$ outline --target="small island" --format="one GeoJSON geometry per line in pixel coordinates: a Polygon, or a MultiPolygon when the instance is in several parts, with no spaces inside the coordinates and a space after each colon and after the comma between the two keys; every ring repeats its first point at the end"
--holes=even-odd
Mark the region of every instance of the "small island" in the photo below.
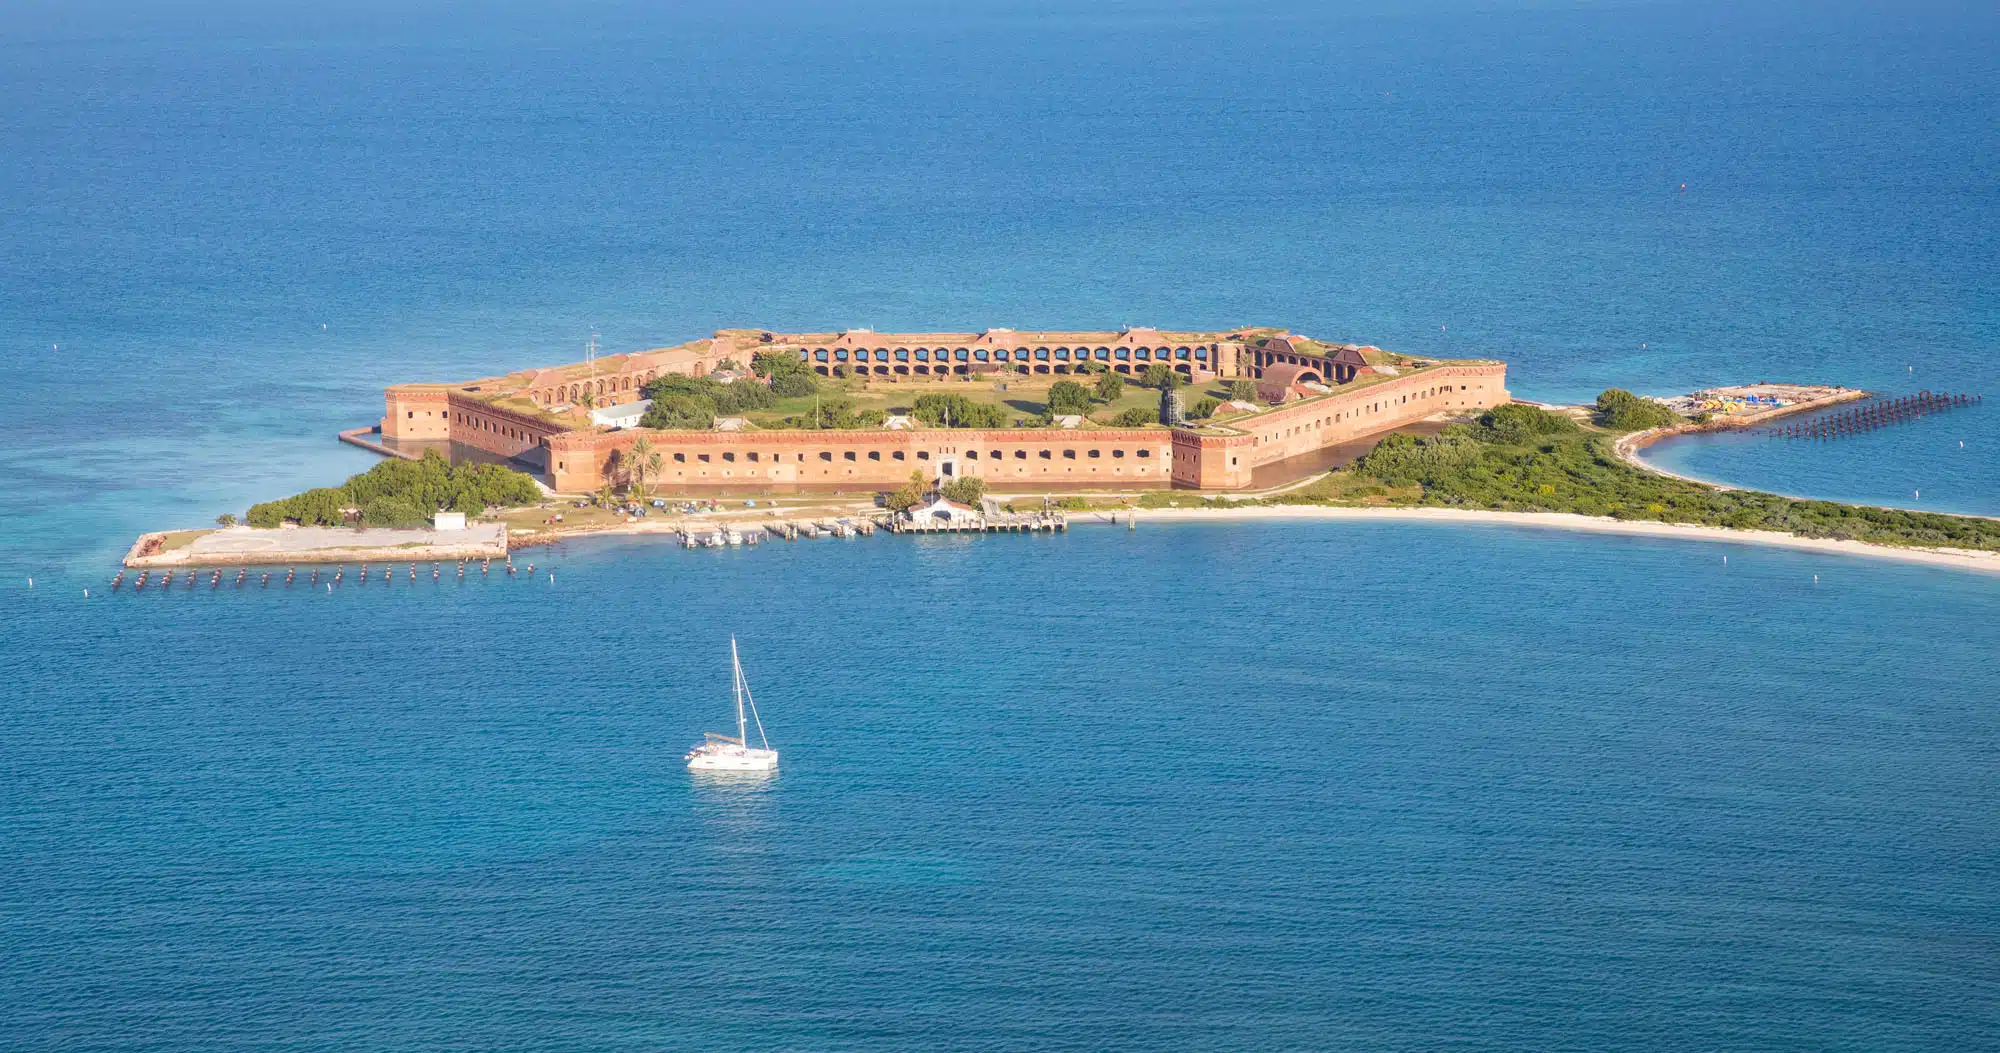
{"type": "Polygon", "coordinates": [[[763,532],[789,539],[843,529],[1064,529],[1069,519],[1320,514],[1493,519],[1584,529],[1728,532],[1719,536],[1942,556],[1963,566],[2000,567],[2000,520],[1792,499],[1674,477],[1638,460],[1637,448],[1688,430],[1741,427],[1868,397],[1856,388],[1759,383],[1658,400],[1610,389],[1589,406],[1551,407],[1513,401],[1501,361],[1430,359],[1255,327],[1216,332],[1154,330],[879,334],[864,330],[809,335],[732,329],[686,344],[451,384],[392,385],[380,424],[341,435],[388,458],[345,484],[253,506],[243,524],[146,535],[125,560],[130,568],[252,563],[433,561],[502,558],[509,548],[606,531],[671,534],[686,545],[763,532]]]}

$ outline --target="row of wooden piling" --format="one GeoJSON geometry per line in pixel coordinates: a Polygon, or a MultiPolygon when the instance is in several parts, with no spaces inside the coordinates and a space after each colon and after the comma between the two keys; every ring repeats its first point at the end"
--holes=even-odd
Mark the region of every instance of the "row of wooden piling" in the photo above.
{"type": "MultiPolygon", "coordinates": [[[[130,584],[136,593],[150,588],[163,591],[173,589],[178,581],[183,590],[196,588],[203,574],[208,575],[208,587],[213,590],[219,589],[223,571],[215,568],[198,568],[182,571],[169,568],[155,578],[151,569],[142,569],[130,584]]],[[[325,585],[328,589],[344,584],[345,566],[335,565],[322,583],[323,566],[311,566],[305,586],[315,588],[325,585]]],[[[398,565],[390,564],[375,571],[375,577],[385,585],[394,583],[398,565]]],[[[282,587],[292,587],[299,579],[299,568],[292,566],[285,569],[281,583],[282,587]]],[[[240,567],[232,583],[235,588],[244,588],[252,570],[247,567],[240,567]]],[[[359,566],[358,584],[367,584],[374,569],[367,562],[359,566]]],[[[519,573],[511,557],[506,557],[501,569],[506,577],[513,578],[519,573]]],[[[126,587],[126,571],[121,569],[110,583],[114,592],[126,587]]],[[[461,560],[456,563],[455,579],[462,584],[467,575],[468,561],[461,560]]],[[[492,560],[480,560],[477,569],[482,579],[492,575],[492,560]]],[[[407,580],[412,583],[418,582],[420,563],[407,564],[407,580]]],[[[437,584],[442,582],[442,562],[433,562],[430,579],[437,584]]],[[[262,571],[256,585],[260,588],[269,588],[274,571],[262,571]]],[[[534,576],[535,564],[526,565],[525,575],[534,576]]]]}
{"type": "Polygon", "coordinates": [[[1937,393],[1927,391],[1886,401],[1872,402],[1849,409],[1770,429],[1771,437],[1814,439],[1835,439],[1857,435],[1891,425],[1913,421],[1933,413],[1981,404],[1982,395],[1937,393]]]}

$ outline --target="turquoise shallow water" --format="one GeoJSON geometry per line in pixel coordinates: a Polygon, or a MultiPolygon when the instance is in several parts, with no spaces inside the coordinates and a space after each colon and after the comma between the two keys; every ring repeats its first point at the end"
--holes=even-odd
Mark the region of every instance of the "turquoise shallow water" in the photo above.
{"type": "MultiPolygon", "coordinates": [[[[593,328],[618,351],[743,323],[784,329],[1275,324],[1412,351],[1504,356],[1520,395],[1576,401],[1612,383],[1655,394],[1767,377],[1996,394],[1995,14],[1956,5],[1084,4],[735,4],[721,11],[359,4],[331,10],[28,0],[0,12],[0,469],[0,852],[0,1045],[28,1048],[1519,1048],[1970,1049],[1995,1040],[1995,587],[1987,577],[1737,546],[1403,525],[1152,526],[1047,539],[802,544],[723,554],[613,541],[573,547],[547,581],[106,595],[112,562],[140,529],[194,524],[367,466],[332,433],[376,418],[385,383],[472,375],[575,356],[593,328]],[[762,788],[692,784],[677,756],[724,712],[726,634],[743,634],[787,767],[762,788]]],[[[2000,418],[1988,407],[1840,445],[1725,440],[1656,451],[1681,471],[1790,492],[1995,513],[2000,418]]]]}
{"type": "Polygon", "coordinates": [[[40,641],[10,665],[17,696],[0,716],[9,880],[0,886],[0,1029],[22,1045],[136,1048],[1534,1048],[1980,1048],[2000,1042],[1999,782],[1994,779],[2000,592],[1972,575],[1741,547],[1616,538],[1569,546],[1525,530],[1283,523],[1081,528],[1064,538],[824,541],[694,553],[640,540],[576,545],[547,578],[388,585],[81,597],[8,592],[5,633],[40,641]],[[685,743],[728,720],[728,632],[737,632],[784,770],[768,783],[705,785],[681,769],[685,743]]]}

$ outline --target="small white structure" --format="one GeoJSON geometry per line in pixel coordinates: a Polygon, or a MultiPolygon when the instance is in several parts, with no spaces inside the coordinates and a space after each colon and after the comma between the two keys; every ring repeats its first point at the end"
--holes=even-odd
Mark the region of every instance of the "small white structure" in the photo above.
{"type": "Polygon", "coordinates": [[[942,525],[974,527],[979,525],[983,518],[979,510],[965,504],[947,499],[940,495],[933,495],[928,502],[911,507],[907,513],[913,523],[928,525],[942,525]]]}
{"type": "Polygon", "coordinates": [[[909,415],[896,414],[886,416],[883,423],[884,428],[888,430],[911,430],[915,428],[915,423],[909,415]]]}
{"type": "Polygon", "coordinates": [[[715,430],[725,432],[740,432],[748,426],[748,418],[740,417],[718,417],[714,425],[715,430]]]}
{"type": "Polygon", "coordinates": [[[590,417],[593,424],[617,429],[637,427],[652,403],[649,398],[632,402],[590,410],[590,417]]]}
{"type": "Polygon", "coordinates": [[[467,529],[466,519],[464,513],[452,511],[442,511],[435,513],[433,519],[433,529],[440,532],[449,531],[463,531],[467,529]]]}
{"type": "Polygon", "coordinates": [[[1074,414],[1054,415],[1053,422],[1059,429],[1076,429],[1081,427],[1084,419],[1081,415],[1074,414]]]}

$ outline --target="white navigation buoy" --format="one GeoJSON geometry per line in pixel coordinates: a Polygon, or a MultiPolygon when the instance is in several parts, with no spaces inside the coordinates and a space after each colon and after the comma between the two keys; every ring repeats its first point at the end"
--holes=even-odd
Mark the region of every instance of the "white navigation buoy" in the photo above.
{"type": "Polygon", "coordinates": [[[32,590],[34,586],[34,580],[31,576],[27,578],[28,588],[32,590]]]}
{"type": "Polygon", "coordinates": [[[1920,490],[1913,490],[1913,499],[1920,499],[1920,490]]]}
{"type": "Polygon", "coordinates": [[[1819,577],[1816,573],[1813,577],[1813,581],[1816,585],[1819,581],[1819,577]]]}
{"type": "Polygon", "coordinates": [[[1723,557],[1723,563],[1726,565],[1728,561],[1728,558],[1725,554],[1723,557]]]}
{"type": "Polygon", "coordinates": [[[83,591],[84,596],[87,600],[89,597],[89,592],[86,587],[83,591]]]}

